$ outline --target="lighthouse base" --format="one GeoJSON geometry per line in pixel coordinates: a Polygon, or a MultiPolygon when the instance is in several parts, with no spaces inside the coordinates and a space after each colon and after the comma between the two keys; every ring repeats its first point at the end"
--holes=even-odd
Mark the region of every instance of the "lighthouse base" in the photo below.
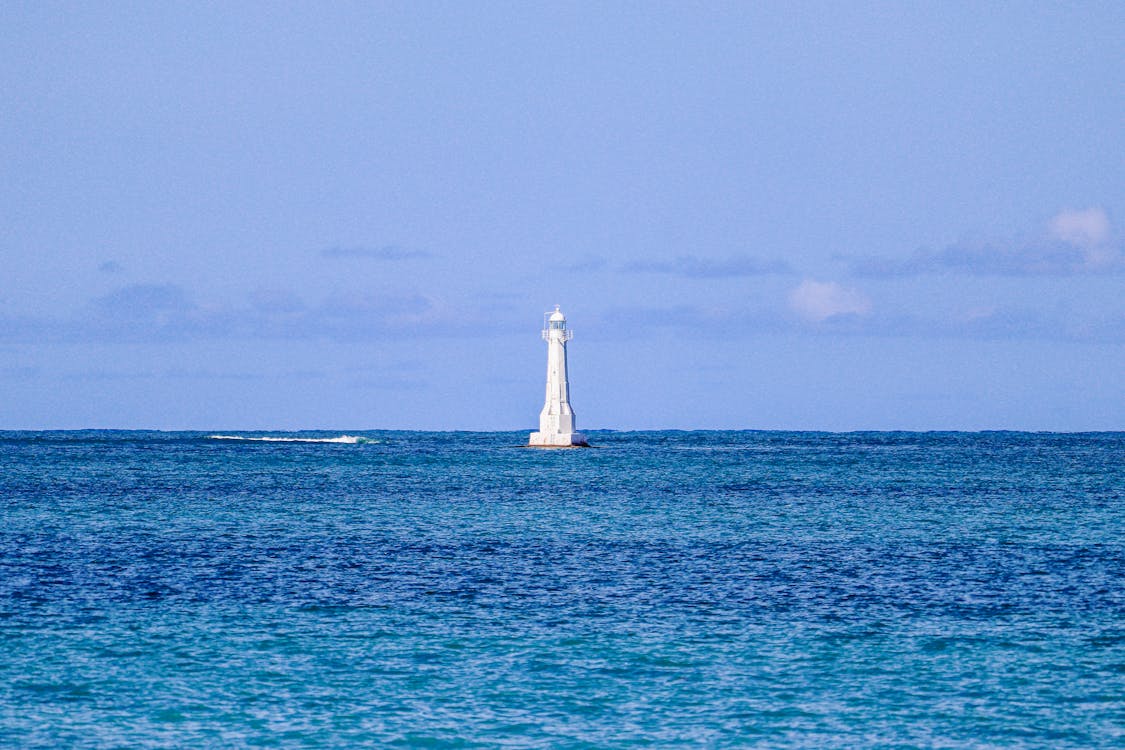
{"type": "Polygon", "coordinates": [[[530,433],[529,442],[529,447],[551,447],[555,448],[578,447],[589,447],[584,434],[579,432],[569,433],[544,433],[539,431],[530,433]]]}

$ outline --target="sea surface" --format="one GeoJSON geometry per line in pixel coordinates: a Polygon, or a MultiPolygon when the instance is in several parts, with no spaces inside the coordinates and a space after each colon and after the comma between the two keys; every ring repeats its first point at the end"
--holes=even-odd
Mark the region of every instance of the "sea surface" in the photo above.
{"type": "Polygon", "coordinates": [[[969,433],[592,432],[588,451],[520,448],[527,434],[391,432],[233,433],[81,431],[0,433],[0,748],[412,747],[1125,748],[1125,434],[969,433]]]}

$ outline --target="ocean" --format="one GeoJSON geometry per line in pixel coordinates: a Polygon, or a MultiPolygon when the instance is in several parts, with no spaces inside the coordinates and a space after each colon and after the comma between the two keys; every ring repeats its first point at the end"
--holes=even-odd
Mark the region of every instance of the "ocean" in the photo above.
{"type": "Polygon", "coordinates": [[[405,747],[1120,748],[1125,746],[1125,433],[1070,434],[1028,433],[588,432],[595,449],[539,450],[520,447],[528,433],[338,432],[295,433],[72,431],[0,433],[0,747],[405,747]]]}

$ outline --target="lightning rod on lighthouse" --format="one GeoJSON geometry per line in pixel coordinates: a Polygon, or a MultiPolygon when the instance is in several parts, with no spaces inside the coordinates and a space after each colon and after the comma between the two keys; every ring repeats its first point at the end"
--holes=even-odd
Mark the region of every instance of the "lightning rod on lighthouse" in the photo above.
{"type": "Polygon", "coordinates": [[[565,316],[556,304],[554,312],[545,313],[542,337],[548,344],[548,360],[545,404],[540,414],[539,431],[530,433],[529,445],[540,447],[557,447],[588,446],[584,434],[576,431],[575,415],[569,401],[569,388],[566,344],[572,338],[573,332],[567,328],[565,316]]]}

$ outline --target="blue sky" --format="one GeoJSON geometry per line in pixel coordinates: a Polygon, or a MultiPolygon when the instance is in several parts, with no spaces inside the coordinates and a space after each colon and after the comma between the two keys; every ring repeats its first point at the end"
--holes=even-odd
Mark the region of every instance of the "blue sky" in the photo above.
{"type": "Polygon", "coordinates": [[[570,347],[572,398],[582,428],[983,429],[1125,429],[1125,5],[1114,3],[755,4],[745,3],[59,4],[7,3],[0,29],[0,393],[0,428],[331,429],[534,429],[541,404],[546,352],[538,334],[543,310],[561,303],[577,335],[570,347]]]}

